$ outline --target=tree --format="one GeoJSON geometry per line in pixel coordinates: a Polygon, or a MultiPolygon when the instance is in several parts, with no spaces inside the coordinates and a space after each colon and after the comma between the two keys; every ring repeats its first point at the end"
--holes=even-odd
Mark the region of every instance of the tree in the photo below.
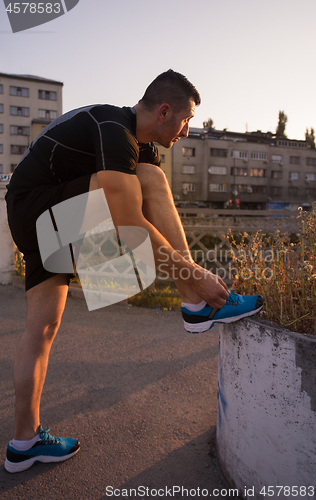
{"type": "Polygon", "coordinates": [[[278,125],[276,131],[276,136],[286,138],[285,132],[286,124],[288,119],[287,115],[285,115],[284,111],[279,111],[279,118],[278,125]]]}
{"type": "Polygon", "coordinates": [[[316,148],[315,143],[315,133],[313,128],[310,129],[310,132],[308,132],[308,128],[306,128],[305,137],[306,141],[308,142],[311,149],[315,149],[316,148]]]}
{"type": "Polygon", "coordinates": [[[208,120],[203,122],[203,128],[208,129],[213,129],[214,127],[214,123],[212,119],[210,117],[208,120]]]}

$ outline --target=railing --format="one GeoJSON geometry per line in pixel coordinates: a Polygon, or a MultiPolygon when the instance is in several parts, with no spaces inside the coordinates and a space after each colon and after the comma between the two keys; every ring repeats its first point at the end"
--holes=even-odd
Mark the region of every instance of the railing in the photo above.
{"type": "Polygon", "coordinates": [[[178,212],[180,216],[189,217],[193,215],[198,216],[206,217],[204,216],[213,217],[223,216],[228,217],[250,217],[248,216],[257,217],[267,217],[272,218],[276,217],[285,218],[295,218],[297,214],[296,211],[286,210],[253,210],[231,209],[215,209],[195,207],[177,207],[178,212]]]}
{"type": "MultiPolygon", "coordinates": [[[[178,207],[177,209],[182,221],[189,246],[191,254],[197,264],[210,270],[224,279],[228,284],[232,282],[231,267],[233,260],[226,237],[229,229],[234,233],[255,233],[259,230],[267,234],[274,234],[277,229],[282,233],[295,233],[299,230],[296,219],[297,215],[297,211],[281,210],[243,210],[237,209],[233,210],[229,209],[225,210],[193,207],[186,208],[178,207]],[[204,242],[208,239],[212,241],[211,245],[204,242]]],[[[157,280],[171,281],[162,273],[157,272],[157,280]]]]}

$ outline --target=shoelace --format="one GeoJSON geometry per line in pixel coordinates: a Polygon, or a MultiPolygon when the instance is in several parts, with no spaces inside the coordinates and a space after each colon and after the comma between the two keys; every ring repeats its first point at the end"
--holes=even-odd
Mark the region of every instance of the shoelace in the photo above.
{"type": "Polygon", "coordinates": [[[231,304],[234,305],[238,305],[239,301],[240,303],[240,298],[239,294],[238,294],[231,292],[226,302],[227,305],[231,304]]]}
{"type": "Polygon", "coordinates": [[[58,439],[53,436],[49,434],[50,429],[45,429],[47,430],[41,429],[40,434],[40,440],[42,444],[57,444],[59,443],[59,439],[58,439]]]}

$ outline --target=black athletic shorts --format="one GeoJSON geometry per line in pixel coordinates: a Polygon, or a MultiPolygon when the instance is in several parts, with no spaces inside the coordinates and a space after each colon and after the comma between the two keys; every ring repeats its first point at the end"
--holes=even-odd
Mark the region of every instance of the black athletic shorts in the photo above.
{"type": "MultiPolygon", "coordinates": [[[[19,174],[15,171],[14,178],[15,183],[11,182],[6,196],[8,220],[13,239],[21,253],[23,253],[25,262],[25,287],[26,291],[57,274],[45,270],[43,266],[38,245],[36,229],[36,222],[39,216],[54,205],[78,195],[83,194],[89,191],[89,187],[91,175],[87,175],[65,183],[53,185],[47,185],[32,187],[26,187],[25,179],[19,178],[19,174]]],[[[68,275],[70,279],[73,275],[68,275]]]]}

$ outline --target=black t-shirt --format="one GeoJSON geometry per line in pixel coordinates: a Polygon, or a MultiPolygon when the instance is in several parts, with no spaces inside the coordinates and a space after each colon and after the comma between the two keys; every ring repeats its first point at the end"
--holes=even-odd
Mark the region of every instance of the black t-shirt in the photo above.
{"type": "Polygon", "coordinates": [[[70,111],[55,120],[33,141],[17,166],[9,184],[9,188],[28,187],[42,185],[60,184],[102,170],[113,170],[129,174],[136,174],[137,163],[148,163],[160,166],[160,159],[157,147],[153,143],[145,144],[139,144],[136,138],[136,114],[131,108],[125,107],[121,108],[108,105],[93,105],[70,111]]]}

